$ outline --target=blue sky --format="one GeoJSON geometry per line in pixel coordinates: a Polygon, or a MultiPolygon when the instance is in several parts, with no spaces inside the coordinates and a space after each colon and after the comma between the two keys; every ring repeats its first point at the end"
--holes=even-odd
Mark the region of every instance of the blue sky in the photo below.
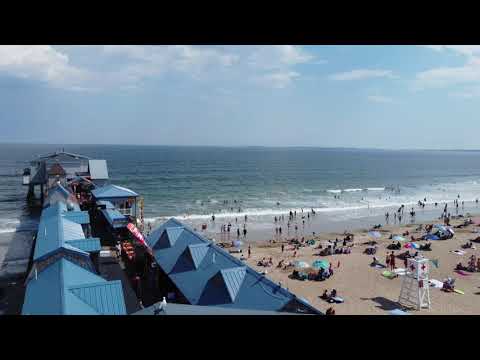
{"type": "Polygon", "coordinates": [[[0,46],[0,142],[189,145],[362,147],[382,148],[479,149],[480,119],[480,46],[291,46],[185,46],[0,46]]]}

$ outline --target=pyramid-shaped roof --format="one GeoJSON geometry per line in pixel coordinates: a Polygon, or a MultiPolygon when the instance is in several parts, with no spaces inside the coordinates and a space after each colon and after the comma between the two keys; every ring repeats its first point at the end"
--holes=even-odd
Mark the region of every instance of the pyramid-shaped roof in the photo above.
{"type": "Polygon", "coordinates": [[[227,290],[233,303],[235,301],[236,297],[239,292],[244,280],[246,273],[246,267],[234,267],[236,268],[225,269],[219,270],[222,277],[227,290]]]}

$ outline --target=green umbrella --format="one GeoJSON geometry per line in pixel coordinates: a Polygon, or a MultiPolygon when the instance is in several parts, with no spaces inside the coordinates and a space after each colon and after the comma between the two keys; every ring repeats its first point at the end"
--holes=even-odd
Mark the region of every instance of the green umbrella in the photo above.
{"type": "Polygon", "coordinates": [[[314,269],[318,269],[322,268],[326,270],[328,270],[330,266],[330,263],[326,260],[317,260],[313,262],[312,267],[316,268],[314,269]]]}

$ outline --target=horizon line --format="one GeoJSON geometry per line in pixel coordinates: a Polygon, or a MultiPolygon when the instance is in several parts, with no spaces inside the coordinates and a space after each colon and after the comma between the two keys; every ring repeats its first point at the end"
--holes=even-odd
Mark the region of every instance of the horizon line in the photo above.
{"type": "Polygon", "coordinates": [[[128,144],[106,143],[99,144],[95,143],[69,143],[29,142],[25,141],[11,142],[6,142],[0,141],[0,145],[46,145],[67,147],[68,146],[116,146],[155,147],[197,147],[220,148],[243,148],[290,149],[309,149],[342,150],[362,150],[395,151],[453,151],[476,152],[480,151],[480,149],[456,149],[452,148],[444,149],[422,148],[395,148],[373,147],[358,147],[336,146],[299,145],[213,145],[197,144],[187,145],[165,144],[128,144]]]}

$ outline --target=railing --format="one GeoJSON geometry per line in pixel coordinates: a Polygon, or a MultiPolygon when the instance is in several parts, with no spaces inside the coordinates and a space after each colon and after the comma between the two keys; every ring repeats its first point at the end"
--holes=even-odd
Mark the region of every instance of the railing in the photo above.
{"type": "Polygon", "coordinates": [[[133,216],[133,209],[131,208],[118,208],[117,210],[123,215],[129,216],[133,216]]]}

